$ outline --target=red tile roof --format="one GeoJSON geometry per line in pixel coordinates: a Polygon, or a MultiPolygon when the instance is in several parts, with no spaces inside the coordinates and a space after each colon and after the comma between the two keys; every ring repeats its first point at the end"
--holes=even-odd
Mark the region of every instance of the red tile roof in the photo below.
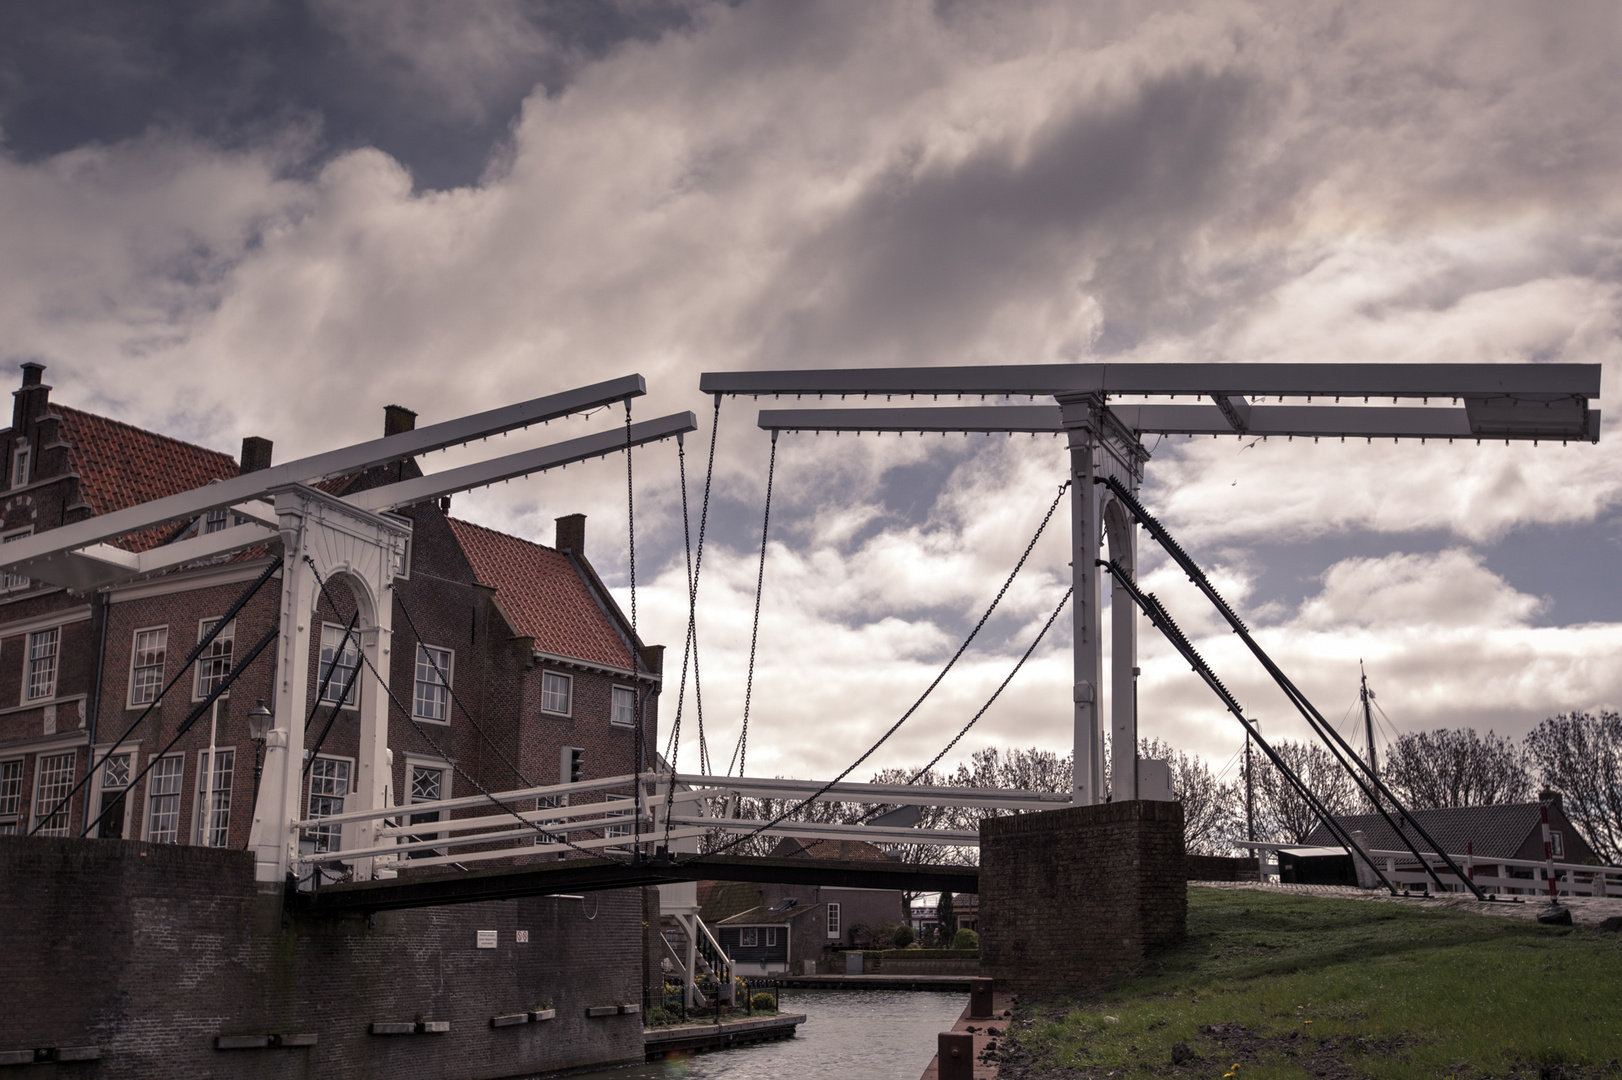
{"type": "Polygon", "coordinates": [[[537,650],[625,670],[632,665],[624,642],[567,555],[547,547],[457,519],[447,519],[480,584],[496,588],[496,601],[518,635],[534,637],[537,650]]]}
{"type": "MultiPolygon", "coordinates": [[[[238,476],[238,462],[230,455],[142,429],[129,424],[53,403],[50,410],[62,417],[61,434],[69,444],[69,469],[79,475],[80,496],[98,516],[205,485],[213,480],[238,476]]],[[[164,541],[174,529],[167,526],[121,540],[120,546],[142,551],[164,541]]]]}

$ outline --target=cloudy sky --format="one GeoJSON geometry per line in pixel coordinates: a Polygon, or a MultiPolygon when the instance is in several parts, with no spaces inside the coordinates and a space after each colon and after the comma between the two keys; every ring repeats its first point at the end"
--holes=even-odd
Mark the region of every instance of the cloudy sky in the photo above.
{"type": "MultiPolygon", "coordinates": [[[[1395,731],[1467,724],[1516,735],[1555,711],[1622,704],[1622,458],[1617,454],[1622,318],[1622,16],[1614,4],[762,2],[236,2],[7,4],[0,20],[0,360],[46,362],[57,399],[234,452],[247,433],[274,438],[278,460],[378,435],[385,403],[415,407],[426,423],[637,370],[650,381],[638,418],[694,408],[703,427],[688,443],[695,521],[712,405],[696,391],[700,371],[784,367],[1115,361],[1561,361],[1605,364],[1600,446],[1382,446],[1165,440],[1154,448],[1144,497],[1217,577],[1281,662],[1333,720],[1353,704],[1361,657],[1395,731]]],[[[751,725],[750,772],[803,776],[833,773],[900,714],[956,648],[1030,538],[1066,469],[1058,439],[838,439],[800,435],[780,443],[751,725]]],[[[708,734],[724,765],[741,715],[768,445],[746,400],[723,406],[700,606],[708,734]]],[[[1046,618],[1067,583],[1068,519],[1061,513],[978,643],[873,765],[924,761],[978,708],[1046,618]]],[[[546,542],[559,513],[589,513],[588,551],[616,586],[628,585],[623,462],[607,461],[456,498],[454,512],[546,542]]],[[[678,669],[686,608],[675,447],[637,453],[638,616],[678,669]]],[[[1225,765],[1241,740],[1205,689],[1145,628],[1142,730],[1225,765]]],[[[960,749],[999,743],[1069,747],[1067,619],[960,749]]],[[[1267,731],[1298,732],[1281,698],[1177,576],[1149,557],[1146,576],[1267,731]]],[[[618,422],[602,413],[505,441],[514,448],[618,422]]],[[[682,765],[694,766],[690,703],[682,765]]]]}

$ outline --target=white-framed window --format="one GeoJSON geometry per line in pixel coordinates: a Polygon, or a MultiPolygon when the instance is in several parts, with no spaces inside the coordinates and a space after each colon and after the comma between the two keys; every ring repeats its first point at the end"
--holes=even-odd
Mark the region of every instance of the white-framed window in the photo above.
{"type": "MultiPolygon", "coordinates": [[[[605,826],[604,833],[606,839],[632,837],[632,824],[613,824],[605,826]]],[[[635,812],[633,808],[624,810],[608,811],[604,814],[605,819],[626,818],[634,817],[635,812]]],[[[616,845],[606,849],[612,851],[629,852],[631,845],[616,845]]]]}
{"type": "MultiPolygon", "coordinates": [[[[430,763],[408,762],[408,804],[414,808],[419,804],[439,802],[449,798],[450,769],[442,764],[430,763]]],[[[409,814],[408,823],[414,825],[438,822],[445,819],[445,811],[414,811],[409,814]]],[[[420,858],[443,854],[443,850],[431,849],[423,849],[406,853],[406,858],[420,858]]],[[[411,834],[410,841],[439,840],[441,833],[426,832],[421,834],[411,834]]]]}
{"type": "Polygon", "coordinates": [[[216,747],[212,771],[208,767],[208,752],[205,748],[198,753],[198,777],[194,833],[200,846],[223,847],[228,846],[228,833],[234,766],[234,749],[216,747]],[[212,774],[212,794],[209,788],[210,770],[212,774]]]}
{"type": "Polygon", "coordinates": [[[53,628],[30,633],[27,638],[27,669],[26,692],[28,700],[48,699],[55,696],[60,628],[53,628]]]}
{"type": "Polygon", "coordinates": [[[66,797],[73,786],[76,752],[70,751],[62,754],[40,756],[36,761],[34,823],[37,827],[37,835],[65,837],[69,834],[68,807],[64,806],[53,814],[52,810],[66,797]]]}
{"type": "Polygon", "coordinates": [[[452,651],[419,643],[417,650],[413,699],[413,713],[416,718],[449,723],[449,693],[453,656],[452,651]]]}
{"type": "MultiPolygon", "coordinates": [[[[0,593],[9,593],[28,589],[32,581],[25,575],[7,572],[0,576],[0,593]]],[[[0,544],[9,543],[33,535],[33,526],[22,529],[11,533],[0,538],[0,544]]]]}
{"type": "Polygon", "coordinates": [[[31,448],[25,444],[18,446],[14,449],[12,464],[11,489],[19,488],[27,485],[31,477],[31,448]]]}
{"type": "Polygon", "coordinates": [[[346,708],[358,708],[358,692],[350,689],[346,698],[345,693],[355,677],[359,664],[357,635],[350,635],[345,642],[347,626],[324,623],[321,629],[320,658],[317,686],[326,678],[326,688],[321,691],[320,702],[327,705],[337,705],[341,700],[346,708]],[[330,667],[331,676],[326,675],[330,667]]]}
{"type": "Polygon", "coordinates": [[[633,727],[636,721],[637,691],[633,687],[616,686],[612,687],[611,722],[614,726],[633,727]]]}
{"type": "Polygon", "coordinates": [[[1561,831],[1557,830],[1550,830],[1551,853],[1554,858],[1564,858],[1563,843],[1563,837],[1561,831]]]}
{"type": "Polygon", "coordinates": [[[765,936],[764,945],[767,947],[776,947],[778,931],[776,927],[769,927],[765,929],[765,936]]]}
{"type": "Polygon", "coordinates": [[[741,928],[739,944],[741,948],[753,948],[758,947],[758,928],[741,928]]]}
{"type": "Polygon", "coordinates": [[[838,938],[841,934],[841,905],[837,902],[831,902],[826,905],[827,909],[827,938],[838,938]]]}
{"type": "Polygon", "coordinates": [[[146,783],[147,797],[146,840],[156,843],[179,843],[180,807],[184,759],[180,754],[159,759],[148,772],[146,783]]]}
{"type": "Polygon", "coordinates": [[[229,511],[224,508],[217,508],[206,512],[203,520],[202,533],[206,535],[227,529],[229,522],[229,511]]]}
{"type": "Polygon", "coordinates": [[[133,706],[141,706],[149,704],[156,700],[163,683],[167,641],[167,626],[135,630],[132,651],[129,703],[133,706]]]}
{"type": "MultiPolygon", "coordinates": [[[[308,817],[314,819],[343,813],[345,798],[349,794],[353,763],[347,759],[317,756],[312,763],[309,784],[308,817]]],[[[341,825],[312,827],[307,834],[314,839],[316,852],[330,851],[341,847],[341,825]]]]}
{"type": "Polygon", "coordinates": [[[24,761],[19,758],[0,762],[0,834],[13,834],[20,831],[20,824],[23,772],[24,761]]]}
{"type": "MultiPolygon", "coordinates": [[[[231,621],[213,639],[197,660],[197,675],[194,700],[200,701],[206,699],[216,688],[224,683],[231,669],[234,644],[234,620],[231,621]]],[[[218,619],[204,619],[199,624],[199,643],[219,621],[218,619]]],[[[220,696],[227,699],[229,690],[220,696]]]]}
{"type": "Polygon", "coordinates": [[[572,699],[572,676],[547,671],[542,674],[542,712],[566,716],[571,715],[572,699]]]}
{"type": "Polygon", "coordinates": [[[132,753],[107,754],[101,769],[101,778],[97,792],[97,818],[91,834],[100,838],[120,839],[124,837],[127,827],[127,791],[132,773],[132,753]]]}

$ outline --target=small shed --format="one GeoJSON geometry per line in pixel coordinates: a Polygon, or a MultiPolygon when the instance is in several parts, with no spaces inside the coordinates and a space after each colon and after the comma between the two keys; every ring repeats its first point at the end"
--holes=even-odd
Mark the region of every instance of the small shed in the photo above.
{"type": "Polygon", "coordinates": [[[1280,881],[1287,884],[1340,885],[1356,887],[1358,883],[1352,855],[1342,848],[1332,847],[1297,847],[1279,849],[1277,853],[1280,881]]]}

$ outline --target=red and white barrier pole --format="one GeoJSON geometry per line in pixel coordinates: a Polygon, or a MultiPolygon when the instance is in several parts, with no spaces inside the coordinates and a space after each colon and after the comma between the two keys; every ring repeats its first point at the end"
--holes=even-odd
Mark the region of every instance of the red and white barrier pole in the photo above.
{"type": "Polygon", "coordinates": [[[1557,890],[1553,860],[1551,835],[1550,830],[1548,804],[1544,803],[1540,805],[1540,811],[1542,838],[1545,858],[1545,870],[1548,881],[1548,886],[1551,903],[1557,902],[1557,890]]]}

